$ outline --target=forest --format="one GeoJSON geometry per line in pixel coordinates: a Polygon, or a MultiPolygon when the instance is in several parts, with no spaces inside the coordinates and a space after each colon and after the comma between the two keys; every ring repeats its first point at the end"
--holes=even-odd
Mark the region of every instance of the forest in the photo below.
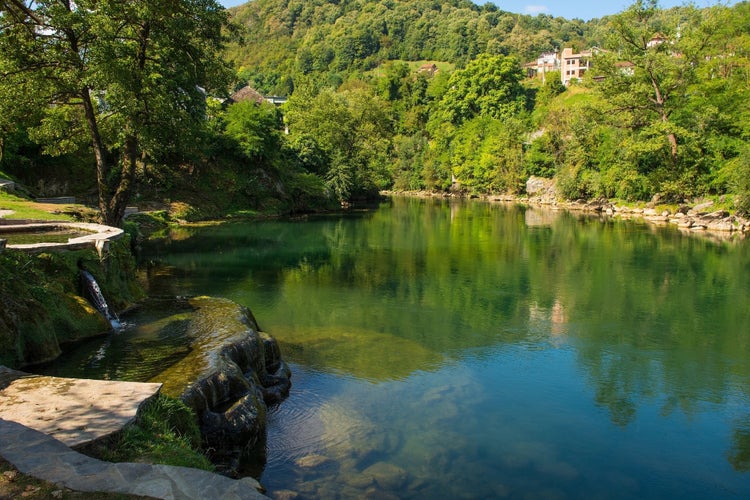
{"type": "Polygon", "coordinates": [[[101,1],[14,1],[0,3],[0,176],[23,181],[33,195],[73,194],[93,201],[105,222],[120,224],[126,205],[155,200],[169,204],[180,219],[195,219],[257,212],[305,212],[369,198],[384,190],[429,190],[477,195],[494,194],[522,195],[530,175],[555,179],[560,196],[570,200],[604,198],[635,203],[657,199],[675,204],[708,196],[743,214],[750,210],[750,3],[662,9],[655,0],[637,0],[619,14],[589,21],[507,13],[490,2],[480,6],[467,0],[256,0],[226,11],[213,0],[101,1]],[[588,71],[565,86],[560,79],[566,61],[541,77],[529,73],[529,63],[546,53],[559,54],[566,48],[583,55],[588,71]],[[247,99],[236,103],[227,97],[245,87],[287,99],[282,106],[247,99]]]}

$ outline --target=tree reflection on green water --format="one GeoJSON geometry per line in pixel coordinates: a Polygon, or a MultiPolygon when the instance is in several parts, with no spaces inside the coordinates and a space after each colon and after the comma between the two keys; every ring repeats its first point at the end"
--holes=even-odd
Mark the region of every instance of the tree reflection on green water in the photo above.
{"type": "Polygon", "coordinates": [[[685,493],[701,495],[747,493],[750,446],[746,423],[750,415],[750,255],[747,242],[713,240],[634,222],[608,220],[548,210],[474,202],[393,198],[376,209],[339,215],[311,216],[306,220],[229,224],[197,230],[177,240],[146,245],[142,255],[151,294],[224,296],[251,307],[262,327],[280,341],[284,353],[304,376],[294,384],[300,394],[279,406],[277,440],[307,405],[309,419],[331,423],[331,412],[347,420],[351,435],[344,451],[322,437],[330,434],[330,425],[307,422],[297,434],[320,432],[316,444],[271,452],[264,482],[271,488],[300,489],[304,494],[325,496],[325,483],[356,495],[374,486],[361,476],[400,475],[387,467],[395,464],[407,475],[403,482],[390,478],[402,497],[455,494],[434,476],[451,473],[448,482],[468,497],[532,494],[650,496],[685,493]],[[326,455],[338,465],[320,474],[293,461],[306,453],[326,455]],[[488,487],[470,486],[491,473],[503,479],[488,487]],[[304,399],[312,392],[326,404],[304,399]],[[404,404],[388,411],[396,397],[404,404]]]}

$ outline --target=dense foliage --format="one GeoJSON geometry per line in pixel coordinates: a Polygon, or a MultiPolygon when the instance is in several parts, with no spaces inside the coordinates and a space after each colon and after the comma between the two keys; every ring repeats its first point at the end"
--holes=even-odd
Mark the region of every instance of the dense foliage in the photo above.
{"type": "Polygon", "coordinates": [[[0,92],[9,109],[0,123],[0,129],[11,131],[31,112],[35,119],[25,124],[32,140],[44,146],[46,154],[57,155],[74,152],[86,145],[93,153],[100,211],[105,222],[119,225],[133,190],[137,166],[147,161],[157,161],[189,147],[192,121],[204,115],[205,97],[200,86],[209,89],[222,85],[223,65],[219,57],[225,13],[217,3],[201,1],[93,1],[42,0],[28,3],[21,1],[4,2],[0,18],[2,29],[0,40],[2,82],[0,92]]]}
{"type": "Polygon", "coordinates": [[[570,20],[543,15],[533,17],[500,10],[495,4],[488,2],[481,7],[468,0],[343,0],[337,1],[315,0],[254,0],[233,11],[233,20],[245,28],[229,48],[228,55],[245,79],[251,79],[254,86],[266,92],[286,94],[290,89],[290,78],[298,74],[314,75],[324,81],[334,81],[356,72],[370,70],[389,60],[435,60],[449,62],[463,66],[481,54],[498,55],[515,55],[524,60],[536,58],[539,53],[571,45],[583,46],[592,39],[592,25],[578,19],[570,20]]]}
{"type": "Polygon", "coordinates": [[[303,211],[369,196],[382,188],[456,190],[469,193],[522,193],[529,175],[555,177],[560,194],[569,199],[603,197],[637,201],[655,197],[676,202],[695,197],[728,195],[725,205],[750,210],[750,95],[750,8],[745,1],[729,7],[659,9],[656,0],[638,0],[618,15],[590,21],[510,14],[490,3],[480,6],[466,0],[343,0],[335,1],[255,0],[228,12],[229,25],[214,2],[136,3],[126,10],[117,2],[100,2],[85,11],[67,2],[2,2],[2,133],[0,169],[21,177],[50,175],[50,154],[59,155],[54,167],[68,176],[96,164],[103,218],[115,220],[129,197],[117,198],[121,191],[139,200],[181,201],[178,217],[188,219],[259,210],[303,211]],[[567,46],[577,51],[595,47],[586,77],[565,88],[555,71],[540,79],[527,77],[523,63],[567,46]],[[249,84],[262,93],[289,97],[283,108],[248,100],[233,104],[194,95],[191,84],[200,84],[217,98],[249,84]],[[86,47],[74,54],[69,37],[52,37],[54,50],[46,51],[49,33],[74,34],[86,47]],[[223,46],[225,59],[236,68],[232,85],[215,54],[223,46]],[[183,27],[190,43],[176,44],[168,36],[183,27]],[[95,113],[98,137],[87,119],[86,98],[95,113]],[[145,27],[161,34],[143,38],[145,27]],[[125,31],[113,30],[118,18],[125,31]],[[149,51],[139,52],[139,39],[149,51]]]}

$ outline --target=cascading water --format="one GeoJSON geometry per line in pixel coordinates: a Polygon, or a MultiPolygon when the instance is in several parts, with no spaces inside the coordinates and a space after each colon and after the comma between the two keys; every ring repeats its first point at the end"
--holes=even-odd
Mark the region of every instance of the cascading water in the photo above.
{"type": "Polygon", "coordinates": [[[117,332],[124,329],[119,319],[115,314],[111,312],[98,284],[93,276],[81,266],[80,270],[81,280],[81,284],[85,298],[105,317],[110,324],[113,330],[117,332]]]}

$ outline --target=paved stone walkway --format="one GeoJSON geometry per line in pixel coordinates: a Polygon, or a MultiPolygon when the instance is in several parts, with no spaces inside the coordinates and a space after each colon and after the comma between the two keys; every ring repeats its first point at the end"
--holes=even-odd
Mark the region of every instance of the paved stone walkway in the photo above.
{"type": "Polygon", "coordinates": [[[47,435],[14,422],[0,419],[0,455],[15,466],[20,472],[76,491],[122,493],[164,499],[216,499],[229,500],[262,499],[267,498],[257,491],[258,482],[251,478],[236,480],[201,470],[174,466],[128,463],[112,463],[100,461],[74,451],[61,442],[47,435]]]}
{"type": "Polygon", "coordinates": [[[134,420],[138,409],[142,403],[159,393],[162,384],[62,378],[27,374],[0,366],[0,418],[13,421],[54,437],[70,447],[77,447],[112,435],[134,420]]]}
{"type": "Polygon", "coordinates": [[[162,465],[104,462],[76,452],[69,446],[80,446],[105,437],[120,430],[135,418],[138,407],[146,400],[159,392],[162,384],[155,384],[58,378],[26,374],[0,366],[0,455],[23,473],[77,491],[123,493],[163,499],[258,499],[267,498],[258,492],[259,483],[251,478],[235,480],[219,475],[195,469],[162,465]]]}

